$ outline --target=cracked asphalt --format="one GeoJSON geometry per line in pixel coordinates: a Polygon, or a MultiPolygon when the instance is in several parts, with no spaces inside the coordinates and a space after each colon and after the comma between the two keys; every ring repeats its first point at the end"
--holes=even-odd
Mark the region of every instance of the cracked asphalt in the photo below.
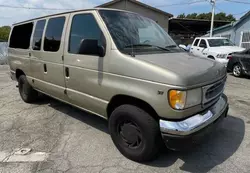
{"type": "Polygon", "coordinates": [[[165,150],[162,152],[158,159],[152,162],[142,164],[136,163],[125,158],[120,154],[113,144],[108,132],[107,122],[99,117],[90,115],[77,109],[50,98],[44,97],[35,104],[27,104],[22,101],[16,87],[16,83],[9,78],[8,66],[0,66],[0,152],[11,152],[18,148],[31,148],[33,152],[44,152],[49,154],[48,160],[40,162],[3,162],[0,156],[0,173],[118,173],[132,173],[136,172],[141,173],[157,173],[180,172],[223,172],[227,173],[236,172],[245,173],[250,172],[250,102],[250,79],[242,78],[235,78],[229,74],[225,93],[228,95],[230,106],[229,115],[216,131],[199,146],[195,146],[186,151],[176,152],[165,150]]]}

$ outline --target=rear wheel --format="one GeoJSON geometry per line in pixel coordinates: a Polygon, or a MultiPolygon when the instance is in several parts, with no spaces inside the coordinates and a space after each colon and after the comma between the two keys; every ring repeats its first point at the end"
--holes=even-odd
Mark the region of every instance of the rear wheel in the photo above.
{"type": "Polygon", "coordinates": [[[25,75],[21,75],[18,79],[18,83],[19,91],[21,97],[23,101],[27,103],[31,103],[35,101],[36,100],[38,96],[38,92],[32,88],[33,87],[29,84],[25,75]]]}
{"type": "Polygon", "coordinates": [[[242,76],[242,66],[239,64],[237,64],[233,66],[233,74],[235,77],[239,77],[242,76]]]}
{"type": "Polygon", "coordinates": [[[132,160],[139,162],[147,161],[152,159],[156,157],[158,153],[162,143],[159,126],[156,120],[143,110],[135,106],[129,105],[122,105],[114,110],[109,119],[109,128],[112,139],[114,143],[120,152],[126,157],[132,160]]]}

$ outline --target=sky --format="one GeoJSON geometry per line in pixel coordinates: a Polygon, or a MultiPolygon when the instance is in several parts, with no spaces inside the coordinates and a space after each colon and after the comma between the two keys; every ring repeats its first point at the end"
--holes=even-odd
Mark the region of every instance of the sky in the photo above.
{"type": "MultiPolygon", "coordinates": [[[[111,0],[0,0],[0,26],[8,25],[12,25],[14,23],[46,15],[56,13],[67,11],[70,9],[80,9],[91,8],[109,1],[111,0]],[[2,7],[6,5],[9,6],[23,7],[42,8],[53,8],[54,10],[40,10],[30,9],[12,8],[2,7]],[[55,10],[56,9],[66,9],[64,10],[55,10]]],[[[182,13],[202,13],[211,11],[211,6],[208,1],[204,0],[139,0],[142,2],[172,14],[175,16],[182,13]],[[199,3],[190,4],[188,5],[184,3],[196,2],[199,1],[199,3]]],[[[216,5],[217,7],[216,12],[220,12],[222,11],[228,13],[235,14],[235,16],[238,20],[247,10],[250,10],[250,4],[250,0],[235,0],[238,1],[249,3],[249,4],[244,4],[229,2],[225,0],[216,0],[216,5]]]]}

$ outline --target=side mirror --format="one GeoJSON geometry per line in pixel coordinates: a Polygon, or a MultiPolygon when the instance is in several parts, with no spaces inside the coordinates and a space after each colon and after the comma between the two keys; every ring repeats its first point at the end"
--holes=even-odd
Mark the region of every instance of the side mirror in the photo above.
{"type": "Polygon", "coordinates": [[[96,55],[102,57],[106,56],[105,55],[105,50],[104,46],[99,46],[98,44],[98,40],[86,39],[84,40],[82,40],[80,45],[79,52],[77,53],[84,55],[96,55]]]}

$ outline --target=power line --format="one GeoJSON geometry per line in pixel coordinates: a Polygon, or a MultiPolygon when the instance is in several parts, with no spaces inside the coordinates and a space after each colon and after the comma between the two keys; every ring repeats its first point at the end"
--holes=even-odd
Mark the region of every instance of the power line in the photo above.
{"type": "Polygon", "coordinates": [[[224,1],[236,3],[243,4],[249,4],[250,6],[250,2],[247,2],[235,0],[224,0],[224,1]]]}
{"type": "Polygon", "coordinates": [[[196,0],[198,1],[188,2],[184,2],[172,4],[168,4],[155,6],[156,7],[166,7],[180,5],[189,5],[197,3],[205,2],[208,0],[196,0]]]}
{"type": "MultiPolygon", "coordinates": [[[[8,5],[0,4],[0,7],[5,8],[23,9],[27,9],[42,10],[76,10],[74,9],[67,9],[51,8],[36,7],[32,7],[18,6],[8,5]]],[[[156,7],[167,7],[171,6],[184,5],[188,5],[204,2],[208,1],[206,0],[196,0],[198,1],[188,2],[184,2],[172,4],[168,4],[155,6],[156,7]]]]}
{"type": "MultiPolygon", "coordinates": [[[[250,10],[246,10],[248,11],[238,12],[240,13],[234,13],[230,15],[235,15],[233,16],[238,15],[244,14],[250,11],[250,10]]],[[[215,7],[218,11],[226,13],[225,11],[221,9],[216,6],[215,7]]]]}
{"type": "Polygon", "coordinates": [[[0,7],[7,8],[22,9],[27,9],[42,10],[67,10],[65,11],[70,10],[76,10],[74,9],[66,9],[52,8],[48,8],[34,7],[29,7],[19,6],[5,5],[0,5],[0,7]]]}
{"type": "Polygon", "coordinates": [[[239,15],[244,14],[250,11],[250,10],[248,10],[246,11],[234,14],[232,15],[239,15]]]}

